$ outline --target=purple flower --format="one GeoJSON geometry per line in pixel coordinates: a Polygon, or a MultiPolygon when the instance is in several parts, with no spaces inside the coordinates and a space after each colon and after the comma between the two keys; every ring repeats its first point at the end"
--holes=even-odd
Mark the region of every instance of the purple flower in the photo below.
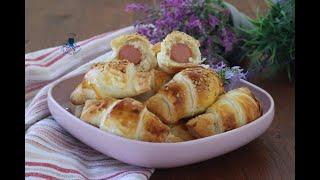
{"type": "Polygon", "coordinates": [[[202,27],[202,25],[200,20],[194,15],[193,15],[189,18],[188,25],[187,26],[191,28],[198,27],[200,30],[202,27]]]}
{"type": "Polygon", "coordinates": [[[128,12],[142,11],[146,9],[145,5],[140,3],[131,3],[127,5],[125,11],[128,12]]]}
{"type": "Polygon", "coordinates": [[[207,57],[209,54],[209,50],[210,49],[206,48],[204,49],[203,49],[201,53],[203,55],[201,56],[207,57]]]}
{"type": "Polygon", "coordinates": [[[225,74],[225,79],[227,80],[231,79],[234,75],[234,72],[230,71],[226,71],[225,74]]]}
{"type": "Polygon", "coordinates": [[[142,24],[144,25],[140,25],[139,29],[137,29],[137,31],[138,33],[146,36],[147,37],[152,37],[153,35],[153,29],[156,27],[152,24],[142,24]]]}
{"type": "Polygon", "coordinates": [[[210,14],[209,15],[209,23],[212,27],[214,29],[216,25],[220,24],[219,23],[219,19],[217,17],[210,14]]]}
{"type": "Polygon", "coordinates": [[[247,71],[246,73],[243,73],[243,69],[238,66],[229,67],[225,65],[221,60],[220,62],[212,66],[211,66],[214,71],[218,73],[223,80],[226,87],[226,89],[228,89],[232,88],[235,83],[241,79],[246,79],[247,75],[247,71]]]}
{"type": "Polygon", "coordinates": [[[226,53],[232,50],[234,42],[235,42],[235,37],[234,33],[229,30],[228,30],[225,28],[222,29],[221,38],[222,45],[225,49],[225,51],[226,53]]]}
{"type": "Polygon", "coordinates": [[[207,57],[209,57],[211,52],[211,45],[213,42],[212,37],[210,36],[208,36],[206,40],[205,38],[201,43],[201,48],[202,46],[201,50],[200,48],[202,56],[207,57]]]}
{"type": "Polygon", "coordinates": [[[182,5],[185,5],[185,1],[187,0],[165,0],[166,5],[173,6],[174,7],[178,7],[182,5]]]}
{"type": "Polygon", "coordinates": [[[217,72],[219,72],[223,70],[226,66],[223,62],[224,61],[220,61],[220,62],[212,66],[213,69],[217,72]]]}

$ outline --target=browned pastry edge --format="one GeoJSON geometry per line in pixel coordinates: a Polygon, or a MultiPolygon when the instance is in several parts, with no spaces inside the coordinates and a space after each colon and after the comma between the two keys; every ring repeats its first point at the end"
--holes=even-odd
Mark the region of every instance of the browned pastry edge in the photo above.
{"type": "Polygon", "coordinates": [[[170,133],[176,137],[180,139],[180,141],[187,141],[195,139],[195,138],[189,131],[187,127],[185,122],[183,122],[175,125],[171,125],[170,128],[170,133]]]}
{"type": "Polygon", "coordinates": [[[195,115],[203,113],[217,98],[224,91],[223,84],[220,78],[214,71],[201,67],[191,68],[185,69],[174,76],[172,80],[171,80],[159,89],[158,93],[156,94],[146,101],[146,104],[149,110],[154,113],[164,122],[168,124],[173,124],[178,123],[179,119],[191,117],[195,115]]]}
{"type": "Polygon", "coordinates": [[[162,86],[166,84],[166,83],[172,79],[172,76],[158,69],[152,69],[151,72],[152,78],[151,82],[152,80],[151,86],[151,90],[134,97],[133,98],[141,102],[145,103],[148,99],[156,94],[162,86]]]}
{"type": "Polygon", "coordinates": [[[158,117],[148,111],[147,110],[142,118],[143,122],[143,130],[140,129],[140,135],[139,139],[143,140],[141,141],[156,142],[165,142],[169,133],[169,127],[161,122],[158,118],[158,117]]]}
{"type": "Polygon", "coordinates": [[[90,99],[102,99],[109,96],[110,97],[118,98],[131,97],[139,95],[151,90],[152,86],[151,82],[152,72],[141,72],[137,71],[133,64],[126,60],[119,61],[114,59],[112,61],[104,63],[100,63],[93,65],[91,69],[87,71],[83,78],[81,82],[70,95],[70,100],[73,104],[78,105],[84,104],[85,100],[90,99]],[[91,79],[97,78],[101,80],[96,82],[91,79]],[[133,75],[132,80],[130,75],[133,75]],[[108,88],[101,88],[106,87],[108,88]]]}
{"type": "Polygon", "coordinates": [[[206,113],[195,117],[190,120],[186,124],[190,132],[195,136],[199,138],[205,137],[221,133],[237,128],[241,126],[249,123],[255,120],[261,116],[263,112],[260,103],[248,88],[244,87],[229,91],[225,94],[220,96],[216,102],[207,109],[206,113]],[[235,108],[240,108],[240,111],[239,111],[235,108]],[[241,121],[241,117],[245,117],[241,121]]]}
{"type": "Polygon", "coordinates": [[[97,127],[99,127],[100,123],[100,119],[102,114],[104,110],[110,106],[110,105],[116,101],[116,99],[110,97],[99,100],[94,100],[94,99],[86,101],[82,110],[82,112],[80,116],[80,119],[97,127]]]}
{"type": "Polygon", "coordinates": [[[131,98],[126,98],[118,100],[111,98],[107,98],[100,100],[87,100],[82,111],[80,119],[97,127],[103,130],[126,138],[139,140],[143,141],[154,142],[166,142],[168,136],[170,132],[170,128],[165,124],[155,115],[149,111],[147,109],[144,104],[131,98]]]}

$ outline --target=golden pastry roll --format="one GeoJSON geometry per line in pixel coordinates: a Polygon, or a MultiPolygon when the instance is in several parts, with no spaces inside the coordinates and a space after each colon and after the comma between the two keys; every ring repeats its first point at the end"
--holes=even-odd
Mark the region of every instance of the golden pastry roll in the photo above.
{"type": "Polygon", "coordinates": [[[190,120],[186,124],[190,132],[196,137],[200,138],[209,136],[217,134],[231,130],[242,126],[251,122],[255,120],[262,115],[262,109],[260,103],[248,88],[242,87],[230,91],[220,96],[217,101],[208,108],[205,114],[200,115],[190,120]]]}
{"type": "Polygon", "coordinates": [[[152,50],[153,46],[145,36],[136,33],[132,33],[134,34],[123,35],[116,38],[111,41],[111,45],[112,49],[113,50],[115,55],[115,59],[122,60],[126,59],[127,60],[133,63],[137,69],[137,71],[149,71],[157,66],[157,62],[155,54],[156,53],[152,50]]]}
{"type": "Polygon", "coordinates": [[[185,69],[178,73],[174,75],[173,79],[160,88],[157,94],[148,99],[146,103],[148,109],[159,117],[164,122],[168,124],[177,124],[180,119],[192,117],[192,116],[203,113],[224,91],[223,83],[218,74],[211,70],[203,67],[197,67],[193,68],[189,68],[185,69]]]}
{"type": "Polygon", "coordinates": [[[118,98],[133,97],[151,90],[152,76],[151,72],[141,72],[137,71],[133,63],[129,62],[128,60],[124,60],[120,61],[116,59],[109,62],[97,64],[90,69],[84,76],[82,81],[75,89],[72,93],[70,97],[71,102],[76,105],[84,104],[85,101],[89,99],[102,99],[108,97],[118,98]]]}
{"type": "Polygon", "coordinates": [[[170,74],[174,74],[184,69],[191,67],[196,67],[202,62],[201,55],[199,47],[200,47],[200,43],[195,39],[191,36],[183,32],[173,31],[172,33],[168,34],[165,38],[160,44],[160,52],[159,49],[159,45],[156,46],[157,55],[157,59],[158,65],[160,69],[170,74]]]}
{"type": "Polygon", "coordinates": [[[103,130],[114,134],[120,136],[131,139],[152,142],[167,142],[168,137],[170,133],[169,127],[163,123],[161,121],[158,117],[149,111],[147,109],[144,104],[138,101],[131,98],[118,99],[108,98],[98,100],[87,100],[84,106],[83,110],[81,114],[80,119],[97,127],[103,130]]]}

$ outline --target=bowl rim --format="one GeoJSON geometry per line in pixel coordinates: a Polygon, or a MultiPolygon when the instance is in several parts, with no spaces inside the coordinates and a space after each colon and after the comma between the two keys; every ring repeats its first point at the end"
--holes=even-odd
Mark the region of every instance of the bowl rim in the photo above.
{"type": "MultiPolygon", "coordinates": [[[[202,138],[187,141],[170,143],[166,142],[149,142],[126,138],[121,136],[110,133],[111,132],[104,131],[99,128],[85,122],[75,116],[60,105],[53,97],[52,92],[55,87],[62,82],[76,77],[80,75],[81,74],[79,74],[72,76],[64,78],[63,78],[52,84],[52,85],[49,89],[47,94],[48,96],[48,102],[50,101],[57,107],[59,111],[61,111],[69,118],[77,120],[79,124],[80,123],[88,128],[94,128],[97,130],[97,134],[100,135],[104,136],[108,136],[111,138],[115,138],[115,140],[120,141],[124,143],[133,143],[139,145],[143,145],[154,146],[158,147],[173,146],[188,145],[201,144],[209,141],[213,141],[223,136],[229,135],[236,134],[244,129],[249,127],[254,126],[261,121],[262,121],[268,116],[273,116],[274,110],[274,101],[271,95],[263,89],[259,87],[254,84],[240,78],[240,82],[245,84],[260,91],[265,95],[267,96],[269,101],[270,101],[270,106],[266,112],[261,116],[257,119],[249,123],[235,129],[229,131],[214,135],[202,138]]],[[[50,105],[49,109],[51,113],[50,105]]]]}

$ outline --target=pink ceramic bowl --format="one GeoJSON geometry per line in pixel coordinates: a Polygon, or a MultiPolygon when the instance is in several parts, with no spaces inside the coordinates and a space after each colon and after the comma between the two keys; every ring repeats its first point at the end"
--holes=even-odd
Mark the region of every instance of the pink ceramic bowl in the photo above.
{"type": "Polygon", "coordinates": [[[271,96],[264,90],[248,82],[243,80],[236,85],[236,87],[245,86],[251,89],[252,91],[262,104],[264,112],[260,118],[244,126],[218,135],[185,142],[173,143],[151,143],[127,139],[101,130],[82,121],[66,110],[69,103],[69,95],[82,78],[82,75],[77,76],[61,80],[51,87],[48,93],[48,106],[53,116],[59,124],[75,137],[100,152],[126,163],[139,166],[158,168],[168,168],[182,166],[206,160],[232,151],[250,142],[265,132],[272,122],[274,115],[274,102],[271,96]]]}

